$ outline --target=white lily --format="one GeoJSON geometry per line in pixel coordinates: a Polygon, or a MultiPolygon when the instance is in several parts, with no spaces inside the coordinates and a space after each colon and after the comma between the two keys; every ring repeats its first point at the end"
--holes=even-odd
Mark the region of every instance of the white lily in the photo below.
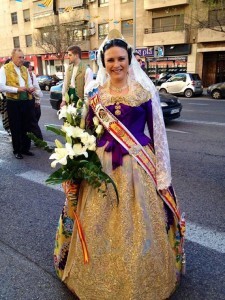
{"type": "Polygon", "coordinates": [[[79,143],[73,145],[74,156],[84,155],[87,159],[88,155],[88,154],[86,150],[87,150],[87,147],[83,146],[79,143]]]}
{"type": "Polygon", "coordinates": [[[99,121],[97,117],[95,115],[93,118],[93,122],[95,126],[98,126],[99,125],[99,121]]]}
{"type": "Polygon", "coordinates": [[[77,126],[75,127],[71,125],[68,123],[64,123],[64,125],[62,127],[62,131],[64,131],[65,132],[67,136],[75,138],[79,137],[78,138],[82,136],[84,132],[84,129],[81,128],[77,126]]]}
{"type": "Polygon", "coordinates": [[[71,143],[66,143],[65,146],[66,149],[69,157],[72,159],[75,155],[75,152],[74,151],[71,143]]]}
{"type": "Polygon", "coordinates": [[[96,151],[96,143],[91,144],[93,145],[89,145],[87,149],[91,151],[96,151]]]}
{"type": "Polygon", "coordinates": [[[66,165],[67,164],[67,160],[68,150],[65,148],[55,148],[55,153],[54,153],[48,158],[51,159],[56,159],[51,163],[51,167],[55,168],[57,163],[59,163],[63,165],[66,165]]]}
{"type": "Polygon", "coordinates": [[[103,126],[100,124],[99,124],[96,129],[97,130],[95,130],[98,135],[102,133],[103,129],[103,126]]]}
{"type": "Polygon", "coordinates": [[[58,115],[59,119],[66,118],[67,116],[67,106],[65,105],[58,111],[58,115]]]}
{"type": "Polygon", "coordinates": [[[56,147],[59,148],[63,148],[64,147],[62,143],[57,139],[56,138],[55,143],[56,147]]]}
{"type": "Polygon", "coordinates": [[[71,104],[69,105],[68,105],[67,109],[67,113],[71,114],[72,115],[76,115],[77,112],[77,108],[73,106],[75,105],[71,104]]]}
{"type": "Polygon", "coordinates": [[[85,145],[88,146],[96,142],[96,140],[95,136],[91,135],[87,132],[85,132],[79,137],[81,138],[81,142],[85,145]]]}

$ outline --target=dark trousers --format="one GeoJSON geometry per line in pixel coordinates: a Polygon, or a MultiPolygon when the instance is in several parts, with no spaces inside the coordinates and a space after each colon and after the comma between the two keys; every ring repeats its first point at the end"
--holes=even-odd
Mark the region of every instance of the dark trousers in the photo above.
{"type": "Polygon", "coordinates": [[[27,132],[29,132],[31,118],[30,117],[30,100],[7,100],[7,109],[9,121],[9,124],[12,137],[13,152],[16,153],[20,153],[24,152],[29,151],[31,143],[31,142],[27,135],[27,132]]]}
{"type": "Polygon", "coordinates": [[[36,137],[42,140],[43,140],[43,136],[40,128],[38,124],[39,118],[40,120],[41,112],[40,105],[39,107],[35,107],[35,101],[34,99],[30,101],[30,105],[31,119],[31,124],[30,129],[29,131],[33,133],[36,137]]]}

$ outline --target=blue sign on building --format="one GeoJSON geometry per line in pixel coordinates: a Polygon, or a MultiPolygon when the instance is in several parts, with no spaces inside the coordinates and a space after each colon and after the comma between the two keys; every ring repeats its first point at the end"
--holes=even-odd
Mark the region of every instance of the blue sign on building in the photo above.
{"type": "Polygon", "coordinates": [[[97,58],[97,51],[93,50],[94,51],[89,51],[89,59],[92,60],[96,60],[97,58]]]}

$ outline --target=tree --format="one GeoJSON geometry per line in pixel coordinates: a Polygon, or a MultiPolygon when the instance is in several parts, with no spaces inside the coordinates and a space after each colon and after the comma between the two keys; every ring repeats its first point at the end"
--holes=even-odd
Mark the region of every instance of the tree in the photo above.
{"type": "MultiPolygon", "coordinates": [[[[83,38],[82,29],[75,25],[71,23],[67,24],[61,24],[44,27],[36,31],[33,37],[36,46],[47,54],[54,54],[57,58],[61,60],[62,66],[64,66],[64,62],[68,47],[75,43],[79,46],[81,46],[83,42],[83,38]]],[[[64,69],[63,71],[63,78],[64,76],[64,69]]]]}
{"type": "Polygon", "coordinates": [[[197,1],[196,3],[193,7],[191,19],[192,19],[191,27],[195,29],[203,29],[207,28],[214,31],[223,32],[225,33],[225,1],[223,0],[204,0],[204,2],[202,1],[197,1]]]}

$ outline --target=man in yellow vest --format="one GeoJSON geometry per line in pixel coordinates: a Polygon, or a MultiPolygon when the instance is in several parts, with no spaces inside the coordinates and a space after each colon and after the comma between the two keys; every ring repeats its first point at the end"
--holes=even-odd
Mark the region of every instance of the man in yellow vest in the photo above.
{"type": "Polygon", "coordinates": [[[7,106],[7,110],[9,119],[9,124],[11,132],[12,137],[13,153],[17,159],[22,159],[23,155],[33,156],[33,153],[29,151],[30,149],[31,142],[27,135],[30,130],[30,102],[32,99],[32,94],[34,90],[27,68],[23,66],[24,60],[24,55],[21,49],[15,48],[12,52],[12,57],[11,61],[0,69],[0,91],[6,93],[7,106]]]}
{"type": "Polygon", "coordinates": [[[86,66],[81,60],[81,52],[82,54],[80,47],[76,46],[71,46],[68,48],[68,52],[69,62],[70,64],[66,72],[63,85],[62,92],[62,100],[61,107],[65,105],[65,94],[68,93],[69,95],[75,93],[77,97],[78,97],[82,99],[84,98],[84,90],[88,83],[93,80],[93,73],[90,67],[86,66]]]}

